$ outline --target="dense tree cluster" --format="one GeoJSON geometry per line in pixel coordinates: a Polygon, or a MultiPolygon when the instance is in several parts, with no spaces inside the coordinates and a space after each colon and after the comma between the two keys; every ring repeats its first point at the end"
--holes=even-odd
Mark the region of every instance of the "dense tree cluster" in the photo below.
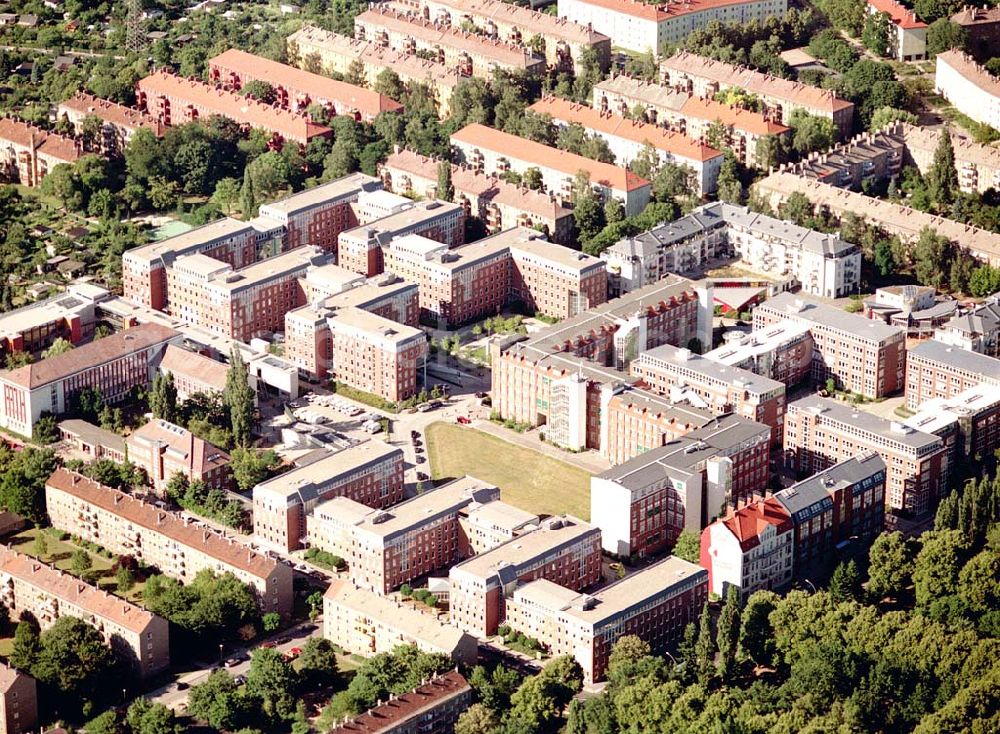
{"type": "Polygon", "coordinates": [[[344,717],[364,712],[391,694],[398,695],[416,688],[425,679],[452,668],[453,664],[447,656],[422,652],[413,645],[398,647],[390,653],[381,653],[365,660],[359,668],[346,689],[337,693],[323,712],[323,721],[336,722],[344,717]]]}
{"type": "Polygon", "coordinates": [[[46,706],[68,715],[91,715],[95,706],[109,703],[127,684],[125,674],[133,660],[118,659],[97,629],[81,619],[71,616],[60,616],[49,629],[40,632],[36,621],[29,617],[19,622],[15,631],[13,647],[8,659],[11,665],[32,675],[44,686],[40,694],[46,706]]]}
{"type": "Polygon", "coordinates": [[[57,459],[53,450],[47,448],[41,449],[29,446],[18,452],[13,451],[4,443],[0,443],[0,506],[25,518],[36,525],[44,524],[47,519],[45,505],[45,483],[57,466],[57,459]]]}
{"type": "Polygon", "coordinates": [[[217,487],[212,487],[199,480],[190,481],[186,476],[179,472],[174,474],[168,482],[166,492],[168,498],[182,508],[194,513],[211,519],[233,528],[244,530],[249,528],[250,522],[243,504],[237,499],[229,496],[225,490],[217,487]]]}
{"type": "Polygon", "coordinates": [[[171,644],[178,652],[203,652],[205,641],[215,642],[225,640],[251,638],[260,623],[260,614],[254,592],[231,573],[217,575],[208,569],[201,571],[187,586],[164,576],[154,575],[147,580],[143,593],[143,601],[151,611],[164,617],[173,624],[171,644]]]}
{"type": "Polygon", "coordinates": [[[567,731],[575,734],[664,731],[679,732],[731,731],[766,734],[808,731],[915,732],[919,734],[951,734],[993,731],[1000,725],[1000,672],[996,623],[1000,614],[1000,484],[993,477],[969,485],[941,508],[937,528],[912,541],[897,533],[881,535],[871,549],[868,584],[862,588],[856,571],[845,564],[829,590],[811,594],[795,590],[782,598],[771,592],[756,592],[741,610],[734,594],[722,606],[714,636],[707,610],[698,624],[689,625],[676,662],[649,655],[649,647],[635,637],[620,639],[611,658],[606,692],[570,705],[567,731]]]}

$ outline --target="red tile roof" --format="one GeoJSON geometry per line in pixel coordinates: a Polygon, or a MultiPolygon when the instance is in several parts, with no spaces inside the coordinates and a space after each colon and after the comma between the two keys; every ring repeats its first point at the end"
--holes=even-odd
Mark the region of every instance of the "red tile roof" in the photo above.
{"type": "Polygon", "coordinates": [[[328,127],[312,122],[307,115],[296,113],[241,96],[237,93],[215,88],[200,81],[188,79],[162,71],[158,71],[140,80],[137,86],[138,90],[148,96],[172,99],[179,105],[191,105],[205,115],[217,114],[249,126],[280,134],[287,139],[305,143],[315,137],[329,136],[332,132],[328,127]]]}
{"type": "Polygon", "coordinates": [[[209,69],[235,72],[240,76],[242,85],[252,80],[260,80],[284,88],[291,93],[307,95],[314,100],[332,102],[338,107],[357,110],[366,118],[373,118],[385,111],[399,112],[403,110],[403,105],[387,96],[365,88],[299,69],[236,49],[231,49],[209,60],[209,69]]]}
{"type": "Polygon", "coordinates": [[[0,370],[0,379],[31,390],[108,362],[164,344],[181,335],[177,331],[155,323],[149,323],[136,326],[47,359],[11,370],[0,370]]]}
{"type": "Polygon", "coordinates": [[[629,119],[609,113],[604,113],[589,106],[577,103],[559,97],[549,96],[542,99],[527,109],[538,114],[548,114],[554,119],[570,123],[576,122],[589,130],[626,139],[641,144],[649,143],[656,148],[667,152],[675,156],[701,162],[722,156],[722,152],[678,133],[650,124],[629,119]]]}
{"type": "Polygon", "coordinates": [[[46,564],[28,555],[18,553],[8,548],[0,548],[0,573],[11,576],[39,589],[50,595],[87,611],[100,618],[106,619],[123,628],[141,633],[156,619],[156,615],[124,600],[46,564]]]}
{"type": "Polygon", "coordinates": [[[746,551],[758,545],[760,541],[760,535],[768,525],[775,526],[780,533],[792,529],[791,517],[786,509],[772,496],[764,500],[746,506],[732,513],[721,521],[733,534],[740,543],[742,550],[746,551]]]}
{"type": "Polygon", "coordinates": [[[330,734],[356,732],[366,734],[379,734],[390,730],[395,731],[404,723],[421,715],[451,698],[472,690],[466,680],[456,669],[430,679],[412,691],[393,698],[386,702],[330,730],[330,734]]]}
{"type": "Polygon", "coordinates": [[[894,25],[908,30],[922,28],[926,28],[927,24],[917,19],[915,12],[907,8],[894,0],[868,0],[868,5],[877,11],[886,13],[894,25]]]}
{"type": "Polygon", "coordinates": [[[780,123],[768,119],[759,113],[718,102],[713,100],[692,95],[681,107],[682,114],[704,120],[718,121],[737,130],[745,131],[751,134],[760,136],[769,134],[780,135],[789,132],[790,128],[780,123]]]}
{"type": "Polygon", "coordinates": [[[93,115],[108,123],[128,129],[136,129],[142,127],[149,129],[158,137],[162,136],[165,127],[157,119],[138,110],[101,98],[82,92],[77,92],[74,96],[59,104],[59,113],[63,114],[67,109],[85,115],[93,115]]]}
{"type": "Polygon", "coordinates": [[[475,123],[458,131],[451,136],[453,142],[458,142],[508,155],[530,163],[560,171],[572,177],[581,169],[590,173],[592,183],[602,185],[620,191],[632,191],[648,186],[649,182],[628,170],[611,164],[603,163],[475,123]]]}
{"type": "Polygon", "coordinates": [[[224,537],[214,530],[187,523],[179,514],[163,510],[125,493],[103,485],[75,472],[60,468],[55,471],[46,482],[46,486],[71,495],[89,504],[125,519],[132,523],[170,538],[179,544],[208,555],[223,564],[266,580],[281,564],[237,541],[224,537]]]}
{"type": "Polygon", "coordinates": [[[14,145],[26,148],[33,148],[44,154],[68,163],[74,162],[80,158],[82,154],[80,149],[76,142],[71,138],[47,131],[25,122],[7,117],[2,117],[0,121],[0,140],[8,141],[14,145]]]}

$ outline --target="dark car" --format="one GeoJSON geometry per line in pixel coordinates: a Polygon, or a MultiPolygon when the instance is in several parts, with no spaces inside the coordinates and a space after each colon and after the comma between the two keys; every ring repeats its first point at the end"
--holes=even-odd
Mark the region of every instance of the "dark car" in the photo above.
{"type": "Polygon", "coordinates": [[[236,686],[243,686],[246,682],[246,676],[241,674],[234,677],[233,681],[236,686]]]}
{"type": "Polygon", "coordinates": [[[243,654],[239,654],[231,657],[225,660],[224,665],[225,668],[231,668],[249,659],[247,655],[243,654]]]}
{"type": "Polygon", "coordinates": [[[423,455],[418,455],[415,460],[416,464],[421,464],[425,463],[426,459],[423,455]]]}
{"type": "Polygon", "coordinates": [[[176,685],[176,689],[179,691],[183,691],[188,689],[189,688],[189,684],[183,681],[178,681],[176,685]]]}
{"type": "Polygon", "coordinates": [[[281,636],[273,641],[278,645],[282,645],[291,642],[291,638],[287,636],[281,636]]]}
{"type": "Polygon", "coordinates": [[[426,481],[430,478],[429,477],[426,473],[422,472],[418,472],[417,477],[418,481],[426,481]]]}

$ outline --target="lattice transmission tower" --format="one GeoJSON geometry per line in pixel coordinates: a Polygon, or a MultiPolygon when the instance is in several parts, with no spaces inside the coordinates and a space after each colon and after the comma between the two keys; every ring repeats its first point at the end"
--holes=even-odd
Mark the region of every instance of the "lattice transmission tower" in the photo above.
{"type": "Polygon", "coordinates": [[[142,0],[125,0],[126,10],[126,50],[130,53],[140,53],[146,49],[147,41],[142,6],[142,0]]]}

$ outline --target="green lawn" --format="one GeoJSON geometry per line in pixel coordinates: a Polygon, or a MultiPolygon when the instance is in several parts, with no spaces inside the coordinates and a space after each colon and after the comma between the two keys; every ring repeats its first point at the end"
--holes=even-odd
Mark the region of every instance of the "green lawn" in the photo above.
{"type": "Polygon", "coordinates": [[[499,486],[504,501],[539,515],[568,513],[589,521],[589,495],[590,475],[585,471],[526,448],[520,447],[474,429],[441,422],[429,425],[425,431],[427,450],[433,479],[456,478],[468,474],[499,486]]]}
{"type": "MultiPolygon", "coordinates": [[[[82,548],[67,540],[58,540],[59,532],[51,528],[44,529],[30,528],[8,538],[7,541],[14,550],[36,557],[64,571],[71,572],[71,557],[73,552],[82,548]],[[40,533],[45,533],[47,552],[39,556],[35,543],[35,538],[40,533]]],[[[106,557],[85,548],[92,561],[92,572],[97,579],[97,586],[111,593],[117,593],[117,583],[112,569],[114,562],[106,557]]],[[[140,600],[144,582],[137,582],[125,597],[130,601],[136,602],[140,600]]]]}

